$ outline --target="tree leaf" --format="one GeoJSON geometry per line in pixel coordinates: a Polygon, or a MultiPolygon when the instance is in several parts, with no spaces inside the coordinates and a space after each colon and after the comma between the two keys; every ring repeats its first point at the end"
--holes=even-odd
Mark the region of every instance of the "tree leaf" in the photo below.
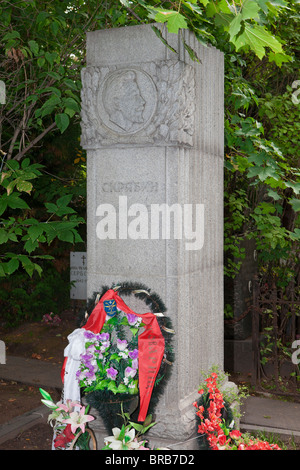
{"type": "Polygon", "coordinates": [[[73,80],[69,79],[65,79],[63,83],[69,87],[71,89],[75,91],[78,91],[78,87],[76,83],[73,80]]]}
{"type": "Polygon", "coordinates": [[[252,25],[245,23],[243,32],[235,38],[232,39],[232,41],[236,47],[237,50],[241,49],[242,47],[249,46],[252,51],[261,59],[265,54],[265,48],[268,47],[274,52],[278,53],[282,52],[282,46],[279,41],[260,25],[252,25]]]}
{"type": "Polygon", "coordinates": [[[233,38],[237,35],[241,28],[242,20],[242,16],[239,12],[239,14],[235,16],[235,17],[230,23],[228,30],[230,36],[230,40],[233,41],[233,38]]]}
{"type": "Polygon", "coordinates": [[[39,225],[34,225],[30,226],[28,230],[28,234],[32,242],[36,241],[38,238],[43,232],[43,225],[41,224],[37,224],[39,225]]]}
{"type": "Polygon", "coordinates": [[[70,230],[65,230],[67,231],[58,232],[57,236],[59,240],[71,243],[74,243],[74,235],[72,231],[70,230]]]}
{"type": "Polygon", "coordinates": [[[13,209],[30,209],[26,202],[20,198],[17,194],[13,193],[7,197],[7,205],[13,209]]]}
{"type": "Polygon", "coordinates": [[[16,186],[18,190],[18,191],[23,192],[27,192],[29,195],[31,191],[33,186],[32,185],[29,181],[25,181],[21,180],[22,181],[17,182],[16,186]]]}
{"type": "Polygon", "coordinates": [[[3,266],[5,264],[1,262],[0,263],[0,277],[5,277],[6,274],[3,266]]]}
{"type": "Polygon", "coordinates": [[[75,112],[79,112],[80,110],[80,108],[77,102],[72,97],[68,97],[63,99],[63,106],[65,106],[67,108],[74,110],[75,112]]]}
{"type": "Polygon", "coordinates": [[[38,67],[42,68],[44,66],[45,62],[45,58],[43,57],[39,57],[37,60],[38,67]]]}
{"type": "Polygon", "coordinates": [[[294,211],[296,212],[300,211],[300,199],[294,198],[293,198],[289,200],[289,202],[291,205],[294,211]]]}
{"type": "Polygon", "coordinates": [[[66,113],[62,113],[55,116],[55,121],[57,125],[57,126],[61,132],[62,133],[68,128],[70,120],[69,121],[69,117],[66,113]]]}
{"type": "Polygon", "coordinates": [[[242,17],[244,20],[258,18],[260,9],[260,7],[256,1],[250,0],[245,0],[242,5],[241,12],[240,12],[242,17]]]}
{"type": "Polygon", "coordinates": [[[63,196],[57,200],[57,205],[58,207],[62,207],[66,206],[71,202],[73,195],[74,194],[70,194],[63,196]]]}
{"type": "Polygon", "coordinates": [[[46,209],[47,207],[47,212],[54,213],[56,213],[58,209],[57,205],[53,203],[50,203],[46,202],[45,205],[46,209]]]}
{"type": "Polygon", "coordinates": [[[32,241],[30,238],[29,241],[28,239],[24,245],[24,250],[28,252],[29,254],[33,252],[39,245],[39,243],[35,240],[36,241],[32,241]]]}
{"type": "Polygon", "coordinates": [[[32,277],[32,275],[34,271],[34,265],[28,257],[29,256],[23,255],[19,255],[19,259],[21,262],[23,267],[29,276],[32,277]]]}
{"type": "Polygon", "coordinates": [[[0,228],[0,244],[6,243],[7,242],[9,237],[8,238],[8,234],[7,232],[4,228],[0,228]]]}
{"type": "Polygon", "coordinates": [[[169,32],[177,34],[179,29],[186,29],[189,27],[188,26],[185,19],[181,13],[175,11],[165,10],[160,10],[156,9],[158,12],[155,17],[155,21],[163,23],[167,22],[167,27],[169,32]]]}
{"type": "Polygon", "coordinates": [[[28,42],[30,49],[36,57],[36,55],[37,55],[39,51],[39,47],[38,43],[34,40],[29,40],[28,42]]]}
{"type": "Polygon", "coordinates": [[[162,35],[161,31],[156,27],[155,26],[151,26],[152,29],[158,37],[168,49],[170,49],[172,52],[177,53],[177,51],[171,46],[170,46],[162,35]]]}
{"type": "Polygon", "coordinates": [[[6,270],[7,274],[11,274],[17,270],[19,266],[19,262],[17,258],[13,258],[15,259],[11,259],[6,265],[6,270]]]}

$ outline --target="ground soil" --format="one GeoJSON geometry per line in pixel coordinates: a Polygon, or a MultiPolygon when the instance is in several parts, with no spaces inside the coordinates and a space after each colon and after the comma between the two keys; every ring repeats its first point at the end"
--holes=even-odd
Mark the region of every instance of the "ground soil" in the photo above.
{"type": "MultiPolygon", "coordinates": [[[[76,327],[76,312],[71,310],[62,313],[60,317],[61,321],[56,324],[40,322],[27,323],[13,329],[0,328],[0,338],[5,342],[7,355],[32,358],[38,361],[46,361],[58,364],[62,364],[64,356],[64,349],[68,343],[67,337],[76,327]]],[[[41,406],[41,396],[38,387],[28,385],[11,381],[0,380],[0,425],[5,423],[16,417],[41,406]]],[[[51,427],[45,420],[24,431],[19,433],[15,438],[0,444],[0,450],[51,450],[53,432],[51,427]]],[[[56,389],[46,389],[55,401],[59,401],[60,397],[60,391],[56,389]]]]}

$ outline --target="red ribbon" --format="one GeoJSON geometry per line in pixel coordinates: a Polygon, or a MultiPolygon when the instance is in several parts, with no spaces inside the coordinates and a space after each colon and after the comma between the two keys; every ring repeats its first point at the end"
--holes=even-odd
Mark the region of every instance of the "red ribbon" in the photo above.
{"type": "MultiPolygon", "coordinates": [[[[117,308],[127,314],[132,314],[141,317],[146,329],[138,337],[139,365],[139,382],[140,404],[140,410],[138,420],[143,422],[146,417],[156,377],[158,373],[164,353],[165,347],[165,342],[155,315],[151,312],[143,314],[138,314],[130,309],[116,291],[110,288],[102,297],[92,312],[83,328],[96,334],[100,333],[104,324],[106,317],[106,313],[103,304],[105,300],[116,300],[117,308]]],[[[66,357],[64,363],[61,375],[63,381],[66,362],[66,357]]]]}

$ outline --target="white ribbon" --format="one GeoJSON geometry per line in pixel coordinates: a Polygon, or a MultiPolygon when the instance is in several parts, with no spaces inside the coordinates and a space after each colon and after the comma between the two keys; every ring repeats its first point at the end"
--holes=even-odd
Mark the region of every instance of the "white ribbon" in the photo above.
{"type": "Polygon", "coordinates": [[[76,377],[76,374],[80,367],[81,360],[80,355],[85,353],[85,346],[84,329],[78,328],[73,331],[68,337],[69,342],[68,346],[64,349],[64,355],[67,359],[65,370],[64,379],[64,403],[68,399],[73,401],[77,401],[80,403],[81,399],[79,382],[76,377]]]}

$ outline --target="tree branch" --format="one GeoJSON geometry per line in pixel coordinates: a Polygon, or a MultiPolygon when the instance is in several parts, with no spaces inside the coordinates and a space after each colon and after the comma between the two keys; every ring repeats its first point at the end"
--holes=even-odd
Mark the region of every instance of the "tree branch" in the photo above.
{"type": "Polygon", "coordinates": [[[18,161],[20,161],[27,152],[33,147],[48,133],[53,129],[56,127],[56,122],[54,122],[49,126],[38,136],[26,147],[13,158],[14,159],[18,161]]]}

